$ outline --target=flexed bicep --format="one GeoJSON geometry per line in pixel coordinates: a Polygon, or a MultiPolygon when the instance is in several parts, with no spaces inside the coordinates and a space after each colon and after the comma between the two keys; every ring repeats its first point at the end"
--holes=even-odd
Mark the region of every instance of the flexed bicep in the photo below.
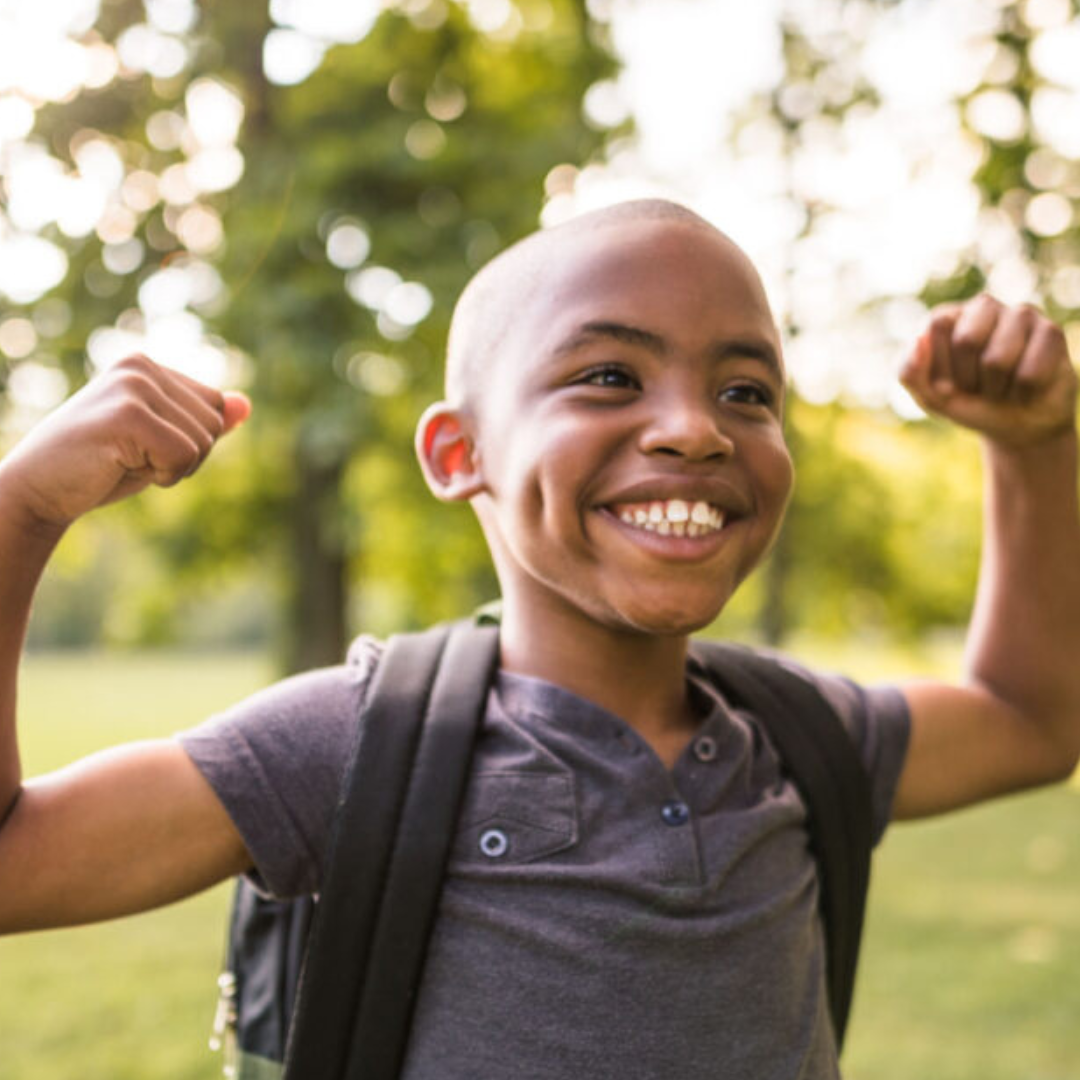
{"type": "Polygon", "coordinates": [[[24,785],[0,830],[0,933],[82,924],[148,910],[195,893],[248,868],[252,863],[238,831],[207,782],[178,742],[161,740],[132,744],[105,751],[24,785]]]}

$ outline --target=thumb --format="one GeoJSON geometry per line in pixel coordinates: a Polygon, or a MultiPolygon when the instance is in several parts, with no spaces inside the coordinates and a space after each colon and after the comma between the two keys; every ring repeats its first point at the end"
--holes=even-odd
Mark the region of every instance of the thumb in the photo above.
{"type": "Polygon", "coordinates": [[[252,410],[251,400],[241,392],[228,391],[224,393],[223,414],[226,432],[233,430],[248,418],[252,410]]]}

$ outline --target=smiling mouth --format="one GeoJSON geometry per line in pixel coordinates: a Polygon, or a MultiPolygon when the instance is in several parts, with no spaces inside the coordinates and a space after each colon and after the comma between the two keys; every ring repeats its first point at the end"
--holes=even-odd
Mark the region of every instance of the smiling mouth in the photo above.
{"type": "Polygon", "coordinates": [[[722,530],[725,522],[725,514],[719,507],[702,500],[691,502],[680,499],[613,504],[608,509],[625,524],[637,529],[665,536],[687,537],[694,538],[712,535],[722,530]]]}

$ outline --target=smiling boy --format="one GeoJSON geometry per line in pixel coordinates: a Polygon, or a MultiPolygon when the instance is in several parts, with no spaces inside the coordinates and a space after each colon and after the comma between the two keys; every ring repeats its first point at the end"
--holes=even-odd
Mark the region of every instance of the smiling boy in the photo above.
{"type": "MultiPolygon", "coordinates": [[[[484,268],[460,300],[448,349],[447,398],[422,417],[416,441],[423,471],[438,498],[472,502],[502,584],[501,665],[489,702],[415,1017],[405,1075],[416,1080],[474,1077],[835,1077],[838,1065],[825,997],[816,871],[806,845],[804,808],[755,718],[732,708],[687,662],[688,635],[712,621],[776,537],[793,479],[782,431],[784,386],[781,343],[757,274],[739,248],[698,217],[669,203],[639,202],[604,210],[526,240],[484,268]],[[482,843],[493,820],[507,844],[482,843]]],[[[288,680],[177,740],[120,748],[34,782],[21,783],[14,725],[16,667],[35,583],[63,530],[86,510],[150,483],[172,483],[191,473],[248,406],[138,358],[93,381],[0,463],[0,867],[0,931],[91,921],[163,904],[242,871],[284,896],[317,890],[341,772],[380,645],[361,638],[346,665],[288,680]]],[[[1069,775],[1080,751],[1080,518],[1077,503],[1076,378],[1060,330],[1031,308],[1009,309],[986,297],[936,313],[905,368],[904,381],[924,406],[983,435],[987,476],[986,539],[964,683],[864,690],[838,679],[812,676],[845,722],[872,780],[875,836],[892,819],[934,813],[1069,775]]]]}

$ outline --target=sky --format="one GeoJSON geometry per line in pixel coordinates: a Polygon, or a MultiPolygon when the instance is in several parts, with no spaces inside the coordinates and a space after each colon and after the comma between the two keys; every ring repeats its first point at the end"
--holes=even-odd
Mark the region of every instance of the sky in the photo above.
{"type": "MultiPolygon", "coordinates": [[[[979,131],[1009,138],[1024,119],[1007,90],[1008,58],[996,55],[991,37],[1001,0],[908,0],[882,16],[866,19],[867,3],[804,0],[589,0],[609,18],[623,68],[617,79],[591,90],[585,109],[600,122],[636,121],[636,137],[576,176],[572,191],[553,196],[544,213],[545,224],[628,196],[665,195],[687,203],[733,236],[758,264],[780,322],[799,329],[788,345],[788,362],[800,390],[814,401],[844,395],[909,414],[913,404],[895,384],[894,371],[927,315],[912,297],[929,276],[948,274],[962,254],[977,248],[993,266],[990,289],[1010,303],[1038,298],[1013,225],[981,208],[971,177],[981,158],[980,142],[964,132],[954,99],[977,88],[989,70],[1004,88],[981,93],[968,107],[967,121],[979,131]],[[868,79],[881,95],[882,107],[839,126],[809,125],[805,150],[792,167],[777,153],[776,132],[761,122],[735,130],[753,95],[774,86],[781,72],[779,17],[786,10],[841,41],[867,38],[863,49],[838,56],[835,79],[868,79]],[[805,220],[791,192],[838,208],[807,240],[796,240],[805,220]]],[[[203,194],[227,190],[242,176],[243,160],[235,144],[244,121],[240,100],[211,79],[193,85],[180,122],[164,113],[150,137],[164,147],[182,140],[188,161],[160,178],[124,175],[123,164],[105,140],[87,140],[77,156],[77,174],[66,173],[30,140],[34,100],[61,100],[82,85],[101,85],[116,75],[118,64],[174,75],[187,59],[179,36],[198,18],[194,0],[147,0],[147,23],[124,34],[116,49],[78,39],[96,17],[97,0],[0,0],[0,162],[9,195],[7,221],[0,217],[0,296],[25,303],[55,284],[67,269],[64,254],[35,234],[50,220],[71,237],[97,229],[117,270],[141,256],[133,234],[140,200],[161,198],[185,210],[175,216],[189,250],[211,254],[221,238],[221,223],[203,194]]],[[[192,274],[156,274],[143,286],[140,318],[101,331],[90,343],[91,359],[102,364],[133,346],[158,350],[167,360],[213,382],[228,373],[218,345],[207,340],[191,307],[194,294],[214,287],[212,264],[195,260],[192,274]]],[[[1067,0],[1026,0],[1026,18],[1040,30],[1034,56],[1041,73],[1057,85],[1035,103],[1039,134],[1065,158],[1080,158],[1080,23],[1067,0]]],[[[330,43],[361,39],[384,0],[271,0],[278,26],[265,43],[264,66],[275,82],[298,82],[311,73],[330,43]]],[[[1051,236],[1071,223],[1074,207],[1050,186],[1028,206],[1029,225],[1051,236]]],[[[379,279],[404,321],[384,320],[403,332],[430,307],[421,284],[379,279]]],[[[509,0],[465,0],[476,24],[499,34],[517,17],[509,0]]],[[[12,391],[42,404],[64,391],[53,375],[27,364],[12,391]]],[[[37,332],[26,320],[0,315],[0,349],[19,360],[37,332]]],[[[377,283],[365,270],[363,240],[354,228],[347,238],[359,254],[349,275],[358,302],[377,283]]],[[[798,86],[785,89],[785,106],[796,112],[805,105],[798,86]]],[[[1080,273],[1058,284],[1080,294],[1080,273]]],[[[420,10],[429,0],[398,0],[420,10]]]]}

